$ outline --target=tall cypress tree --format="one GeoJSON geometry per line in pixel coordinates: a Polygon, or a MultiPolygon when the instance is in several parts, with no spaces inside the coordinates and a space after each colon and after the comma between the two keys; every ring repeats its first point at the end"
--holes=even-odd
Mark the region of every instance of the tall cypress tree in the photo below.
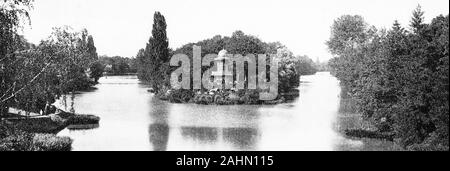
{"type": "Polygon", "coordinates": [[[98,60],[98,55],[96,51],[96,49],[93,38],[91,35],[89,35],[87,41],[87,51],[89,55],[90,60],[98,60]]]}
{"type": "Polygon", "coordinates": [[[91,73],[91,78],[97,83],[100,77],[102,77],[104,71],[104,67],[99,60],[98,55],[96,51],[96,47],[95,46],[93,37],[90,35],[89,34],[87,41],[87,52],[89,56],[89,60],[93,62],[89,65],[91,73]]]}
{"type": "Polygon", "coordinates": [[[167,25],[164,16],[159,12],[155,12],[154,17],[153,27],[152,34],[147,45],[145,49],[144,55],[144,59],[141,61],[140,78],[150,83],[153,89],[157,92],[163,87],[168,85],[169,65],[168,66],[169,58],[169,53],[168,40],[166,31],[167,25]]]}

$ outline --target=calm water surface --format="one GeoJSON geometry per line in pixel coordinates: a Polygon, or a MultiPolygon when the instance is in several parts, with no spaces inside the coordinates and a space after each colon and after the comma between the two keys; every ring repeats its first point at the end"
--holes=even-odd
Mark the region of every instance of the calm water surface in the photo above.
{"type": "Polygon", "coordinates": [[[350,139],[341,135],[337,130],[346,125],[342,120],[348,121],[347,117],[339,113],[340,97],[340,88],[337,80],[328,73],[319,73],[315,75],[303,77],[300,89],[300,98],[293,103],[270,106],[210,106],[187,104],[172,104],[158,100],[147,92],[148,86],[139,82],[135,76],[110,76],[101,78],[100,82],[97,86],[97,90],[76,94],[74,100],[74,108],[77,113],[100,115],[101,120],[99,125],[92,125],[91,129],[66,129],[57,134],[74,138],[73,150],[140,150],[149,151],[154,150],[183,151],[187,150],[212,151],[244,150],[257,151],[287,150],[291,151],[304,150],[392,150],[393,143],[376,140],[362,139],[350,139]]]}

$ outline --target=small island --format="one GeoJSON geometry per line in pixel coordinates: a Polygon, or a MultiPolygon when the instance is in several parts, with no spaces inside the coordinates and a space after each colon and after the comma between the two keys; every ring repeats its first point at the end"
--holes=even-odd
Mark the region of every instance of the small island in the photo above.
{"type": "MultiPolygon", "coordinates": [[[[221,50],[213,60],[216,66],[215,70],[211,71],[211,76],[210,80],[214,88],[209,90],[205,88],[196,90],[184,89],[170,89],[158,95],[161,100],[167,100],[173,103],[192,103],[204,105],[214,104],[215,105],[234,105],[245,104],[250,105],[273,104],[277,104],[292,101],[299,96],[299,93],[295,86],[289,87],[285,87],[286,89],[276,92],[277,93],[276,97],[270,100],[261,100],[260,95],[264,90],[260,89],[251,89],[249,85],[249,75],[242,74],[242,75],[237,74],[236,67],[233,67],[232,62],[240,59],[231,59],[234,58],[245,58],[240,55],[234,57],[228,54],[227,50],[221,50]],[[244,75],[243,83],[245,88],[241,89],[238,88],[239,76],[244,75]]],[[[291,74],[286,75],[279,74],[279,76],[286,77],[294,77],[290,83],[297,86],[300,82],[296,82],[294,78],[297,77],[300,79],[298,72],[295,68],[290,68],[282,70],[285,74],[287,69],[291,74]]],[[[248,74],[248,69],[246,69],[246,70],[248,74]]],[[[279,84],[286,83],[283,82],[279,84]]],[[[254,78],[256,82],[256,78],[254,78]]]]}
{"type": "MultiPolygon", "coordinates": [[[[317,68],[312,60],[307,56],[294,55],[286,46],[278,42],[265,42],[255,36],[248,35],[241,31],[236,31],[230,36],[225,36],[217,35],[210,39],[203,40],[196,43],[189,43],[175,50],[170,50],[166,30],[167,27],[164,16],[157,11],[154,16],[154,21],[152,34],[146,47],[140,50],[136,57],[137,70],[138,78],[151,86],[149,92],[153,93],[162,100],[166,100],[175,103],[192,103],[206,105],[237,105],[241,104],[252,105],[278,104],[293,101],[299,96],[298,88],[300,84],[300,77],[303,75],[311,75],[317,72],[317,68]],[[191,70],[189,74],[187,70],[184,74],[190,75],[189,82],[190,87],[181,89],[175,88],[171,85],[172,74],[178,69],[177,65],[171,65],[171,59],[180,54],[189,58],[189,62],[183,61],[184,62],[191,63],[187,69],[191,70]],[[261,82],[270,82],[272,74],[277,74],[277,88],[276,97],[270,100],[261,100],[260,93],[268,90],[260,88],[261,82]],[[248,55],[252,55],[256,57],[250,67],[249,60],[244,65],[243,74],[237,74],[237,64],[232,62],[239,58],[247,57],[248,55]],[[211,77],[209,81],[221,85],[208,88],[201,86],[194,87],[193,84],[200,82],[204,82],[205,77],[211,77]],[[253,78],[249,74],[249,69],[254,69],[253,73],[258,73],[263,72],[262,69],[266,69],[263,78],[253,78]],[[267,61],[274,61],[278,62],[277,71],[270,71],[271,66],[267,61]],[[258,79],[258,86],[249,87],[249,79],[258,79]],[[244,81],[244,88],[238,88],[236,81],[244,81]],[[267,62],[258,61],[259,55],[265,55],[267,62]],[[204,62],[194,59],[194,55],[198,55],[204,62]],[[194,68],[198,66],[199,73],[193,73],[194,68]],[[205,63],[206,57],[210,60],[205,63]],[[198,53],[194,47],[198,47],[198,53]]],[[[180,79],[186,76],[180,75],[180,79]]]]}

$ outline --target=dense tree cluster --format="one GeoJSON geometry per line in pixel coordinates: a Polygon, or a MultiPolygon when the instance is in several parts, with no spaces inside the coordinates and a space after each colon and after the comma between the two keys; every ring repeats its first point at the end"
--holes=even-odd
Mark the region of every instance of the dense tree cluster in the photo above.
{"type": "Polygon", "coordinates": [[[361,16],[346,15],[336,19],[332,27],[332,36],[327,43],[330,50],[336,57],[329,62],[334,74],[346,88],[349,95],[357,101],[357,108],[365,117],[373,122],[382,132],[393,132],[396,136],[396,141],[404,147],[413,150],[448,150],[449,112],[448,100],[449,82],[448,78],[449,74],[449,16],[437,16],[430,24],[424,23],[423,12],[419,6],[414,12],[410,25],[410,29],[405,29],[396,20],[390,30],[378,30],[374,27],[370,27],[361,16]]]}
{"type": "Polygon", "coordinates": [[[97,66],[98,59],[94,42],[93,37],[89,35],[87,30],[76,32],[69,27],[55,28],[52,34],[38,45],[33,45],[27,42],[23,37],[18,35],[18,30],[21,28],[23,21],[29,21],[29,11],[32,6],[32,0],[7,0],[2,3],[0,11],[0,76],[0,115],[6,114],[11,106],[31,112],[39,112],[45,107],[46,103],[53,103],[59,96],[67,94],[74,91],[87,89],[94,85],[101,75],[102,71],[97,66]]]}
{"type": "Polygon", "coordinates": [[[85,29],[80,32],[76,32],[67,27],[55,28],[53,33],[48,39],[43,41],[34,48],[27,49],[22,51],[15,51],[16,62],[11,66],[14,68],[15,75],[13,79],[13,85],[9,90],[14,93],[10,95],[11,106],[28,111],[37,112],[44,109],[46,103],[52,103],[58,98],[71,92],[88,89],[95,84],[101,74],[101,70],[92,66],[99,61],[92,45],[92,38],[85,29]]]}
{"type": "MultiPolygon", "coordinates": [[[[281,91],[287,91],[290,89],[298,87],[300,82],[300,75],[308,75],[315,74],[317,71],[312,60],[306,56],[296,56],[285,46],[278,42],[267,43],[252,35],[247,35],[241,31],[235,31],[230,38],[227,36],[223,37],[219,35],[213,37],[213,38],[200,41],[196,43],[189,43],[175,50],[172,54],[185,54],[192,59],[193,53],[193,45],[200,46],[202,50],[201,52],[202,56],[209,54],[218,54],[221,50],[225,49],[231,54],[240,54],[244,56],[248,54],[267,54],[269,55],[274,54],[279,61],[279,84],[281,91]]],[[[203,70],[204,71],[209,67],[204,67],[203,70]]],[[[247,72],[247,64],[245,69],[247,72]]]]}

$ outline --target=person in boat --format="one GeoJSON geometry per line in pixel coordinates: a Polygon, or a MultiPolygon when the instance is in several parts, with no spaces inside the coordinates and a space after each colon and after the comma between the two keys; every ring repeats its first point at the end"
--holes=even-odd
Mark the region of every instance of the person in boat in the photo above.
{"type": "Polygon", "coordinates": [[[43,114],[44,115],[49,115],[55,113],[57,112],[55,111],[57,111],[55,106],[53,105],[48,101],[47,101],[43,114]]]}

